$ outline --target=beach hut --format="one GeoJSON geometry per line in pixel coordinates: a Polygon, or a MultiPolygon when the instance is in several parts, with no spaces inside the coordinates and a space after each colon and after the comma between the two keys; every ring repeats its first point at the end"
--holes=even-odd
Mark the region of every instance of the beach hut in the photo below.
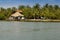
{"type": "Polygon", "coordinates": [[[12,14],[9,18],[9,20],[19,20],[24,19],[24,15],[20,13],[23,11],[19,12],[21,11],[16,11],[16,12],[12,14]]]}

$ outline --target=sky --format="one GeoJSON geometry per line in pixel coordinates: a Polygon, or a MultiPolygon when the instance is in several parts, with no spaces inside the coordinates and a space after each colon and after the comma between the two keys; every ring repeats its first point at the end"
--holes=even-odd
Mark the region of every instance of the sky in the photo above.
{"type": "Polygon", "coordinates": [[[32,6],[36,4],[37,3],[38,3],[42,6],[48,3],[48,4],[55,5],[59,5],[60,7],[60,0],[0,0],[0,7],[8,8],[9,7],[18,7],[20,5],[25,5],[26,6],[27,5],[32,6]]]}

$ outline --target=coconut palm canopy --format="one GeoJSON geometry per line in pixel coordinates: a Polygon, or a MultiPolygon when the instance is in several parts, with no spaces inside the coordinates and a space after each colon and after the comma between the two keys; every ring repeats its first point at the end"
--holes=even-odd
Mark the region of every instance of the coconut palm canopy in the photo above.
{"type": "Polygon", "coordinates": [[[21,16],[25,16],[18,12],[15,13],[10,16],[16,17],[21,16]]]}

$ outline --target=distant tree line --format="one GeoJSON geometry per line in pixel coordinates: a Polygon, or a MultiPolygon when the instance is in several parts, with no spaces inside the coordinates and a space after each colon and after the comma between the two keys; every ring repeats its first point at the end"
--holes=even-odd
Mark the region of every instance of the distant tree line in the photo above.
{"type": "Polygon", "coordinates": [[[47,4],[42,7],[37,3],[38,4],[36,4],[32,7],[31,8],[28,4],[27,6],[21,5],[17,7],[19,8],[14,7],[5,9],[5,8],[0,7],[0,20],[5,20],[9,18],[14,11],[18,10],[22,10],[23,11],[23,15],[24,15],[26,19],[41,19],[42,16],[44,19],[60,19],[60,7],[57,5],[49,5],[47,4]]]}

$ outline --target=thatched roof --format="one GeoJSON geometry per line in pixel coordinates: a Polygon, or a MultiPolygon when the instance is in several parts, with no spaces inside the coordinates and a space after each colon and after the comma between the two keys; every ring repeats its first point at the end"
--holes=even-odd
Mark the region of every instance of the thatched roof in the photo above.
{"type": "Polygon", "coordinates": [[[21,10],[15,10],[18,12],[24,12],[21,10]]]}
{"type": "Polygon", "coordinates": [[[10,16],[16,17],[21,16],[25,16],[18,12],[15,13],[10,16]]]}

